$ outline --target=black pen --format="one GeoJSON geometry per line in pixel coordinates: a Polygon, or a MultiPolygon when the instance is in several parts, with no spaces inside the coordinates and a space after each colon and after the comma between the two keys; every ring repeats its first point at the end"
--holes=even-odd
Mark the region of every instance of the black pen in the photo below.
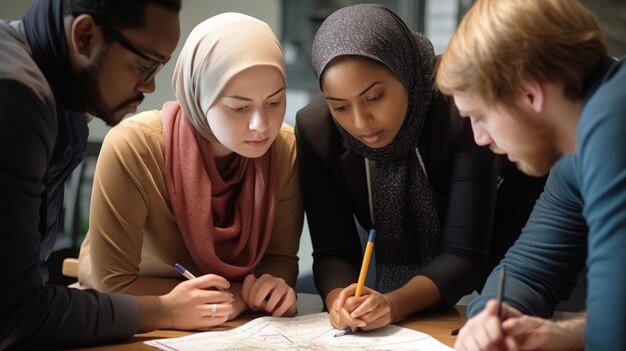
{"type": "Polygon", "coordinates": [[[503,318],[503,311],[502,307],[504,294],[505,284],[506,271],[503,265],[502,266],[499,275],[499,279],[497,291],[497,300],[499,305],[498,310],[498,316],[501,321],[503,318]]]}

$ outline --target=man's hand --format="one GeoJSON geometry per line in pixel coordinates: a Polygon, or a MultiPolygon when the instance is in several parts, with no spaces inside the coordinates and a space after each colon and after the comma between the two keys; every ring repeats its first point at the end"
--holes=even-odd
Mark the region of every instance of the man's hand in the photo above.
{"type": "MultiPolygon", "coordinates": [[[[499,304],[497,300],[490,300],[487,304],[484,310],[474,317],[467,321],[460,331],[454,346],[456,351],[495,351],[499,350],[514,351],[518,350],[517,344],[513,338],[506,335],[503,331],[502,322],[498,316],[499,304]]],[[[516,309],[503,303],[502,308],[503,319],[505,320],[522,316],[522,314],[516,309]]]]}

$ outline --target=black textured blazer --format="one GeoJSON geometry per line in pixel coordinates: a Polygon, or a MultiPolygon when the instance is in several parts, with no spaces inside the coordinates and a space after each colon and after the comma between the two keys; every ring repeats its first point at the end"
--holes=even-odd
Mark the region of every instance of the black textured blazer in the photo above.
{"type": "MultiPolygon", "coordinates": [[[[450,98],[435,94],[426,120],[418,147],[427,175],[436,195],[440,220],[444,237],[444,252],[424,267],[419,274],[427,276],[439,287],[444,305],[453,305],[462,296],[480,287],[483,282],[491,237],[496,195],[498,162],[496,156],[487,149],[477,146],[474,142],[469,119],[460,118],[450,98]]],[[[372,224],[369,212],[368,193],[364,158],[348,149],[333,121],[324,97],[320,94],[297,113],[295,127],[298,147],[299,174],[313,247],[314,264],[313,269],[316,286],[323,299],[331,289],[345,287],[357,280],[362,256],[362,251],[355,220],[367,230],[372,224]]]]}

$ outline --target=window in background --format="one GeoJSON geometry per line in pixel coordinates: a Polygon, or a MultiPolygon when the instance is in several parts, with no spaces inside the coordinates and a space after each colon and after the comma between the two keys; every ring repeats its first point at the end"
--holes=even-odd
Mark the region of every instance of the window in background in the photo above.
{"type": "Polygon", "coordinates": [[[291,89],[296,89],[317,92],[318,88],[315,77],[310,65],[310,50],[314,36],[322,22],[332,13],[340,8],[359,3],[377,3],[388,7],[402,18],[412,30],[425,34],[432,42],[437,54],[442,52],[456,27],[460,16],[471,4],[472,0],[392,0],[370,1],[348,0],[303,0],[301,1],[283,1],[282,11],[283,24],[282,43],[286,59],[288,71],[288,84],[291,89]]]}
{"type": "Polygon", "coordinates": [[[622,0],[581,0],[581,3],[589,9],[596,15],[603,33],[604,33],[608,48],[609,54],[616,57],[620,57],[626,55],[626,2],[622,0]]]}
{"type": "Polygon", "coordinates": [[[435,1],[426,1],[424,20],[425,24],[423,32],[432,42],[436,54],[440,54],[445,49],[450,38],[456,28],[458,22],[459,6],[459,0],[439,0],[435,1]]]}

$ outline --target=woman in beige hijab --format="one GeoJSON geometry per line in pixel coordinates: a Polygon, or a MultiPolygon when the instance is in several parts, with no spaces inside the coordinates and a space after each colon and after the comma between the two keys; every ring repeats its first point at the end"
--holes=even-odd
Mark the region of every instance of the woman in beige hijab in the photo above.
{"type": "MultiPolygon", "coordinates": [[[[286,104],[284,60],[279,42],[267,24],[249,16],[235,13],[226,13],[211,18],[198,25],[188,37],[176,65],[172,82],[177,100],[165,103],[161,111],[148,111],[130,118],[111,130],[105,139],[96,169],[92,199],[89,232],[81,250],[79,283],[102,290],[138,294],[165,294],[180,283],[206,290],[207,294],[186,306],[206,308],[208,319],[213,326],[234,318],[247,309],[260,310],[275,316],[290,316],[296,313],[295,283],[298,271],[296,257],[303,220],[303,207],[296,169],[295,139],[292,128],[283,124],[286,104]],[[173,266],[178,262],[197,278],[186,282],[173,266]]],[[[180,329],[189,328],[181,311],[180,329]]]]}

